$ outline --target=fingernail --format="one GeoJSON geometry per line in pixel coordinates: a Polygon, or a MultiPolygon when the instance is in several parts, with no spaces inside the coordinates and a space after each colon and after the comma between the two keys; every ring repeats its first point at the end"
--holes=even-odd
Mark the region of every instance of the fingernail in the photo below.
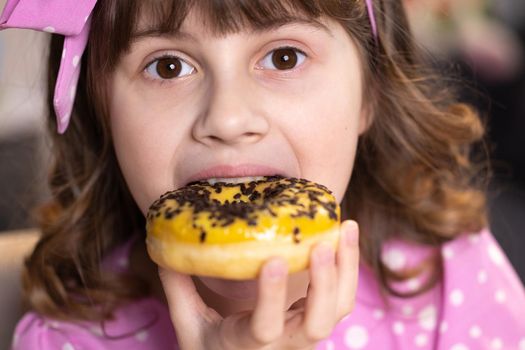
{"type": "Polygon", "coordinates": [[[359,237],[358,226],[356,222],[352,221],[351,221],[347,223],[346,224],[344,230],[344,239],[347,246],[352,246],[356,244],[357,244],[358,238],[359,237]]]}
{"type": "Polygon", "coordinates": [[[264,270],[264,274],[267,279],[273,281],[278,281],[282,279],[283,279],[286,274],[286,267],[285,265],[282,261],[278,260],[272,260],[265,266],[264,270]]]}
{"type": "Polygon", "coordinates": [[[316,259],[319,265],[325,265],[330,263],[334,261],[335,255],[334,249],[330,246],[324,243],[318,248],[318,249],[316,253],[316,259]]]}

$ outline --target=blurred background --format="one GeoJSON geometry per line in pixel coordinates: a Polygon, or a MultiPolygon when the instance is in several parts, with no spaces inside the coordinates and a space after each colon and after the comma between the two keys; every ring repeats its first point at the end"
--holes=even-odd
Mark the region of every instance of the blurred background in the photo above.
{"type": "Polygon", "coordinates": [[[461,99],[475,106],[487,125],[487,138],[491,154],[490,158],[493,176],[489,189],[490,228],[509,258],[525,285],[525,256],[522,252],[525,248],[525,0],[404,0],[413,32],[421,46],[433,57],[432,64],[442,71],[452,80],[459,79],[461,99]]]}
{"type": "MultiPolygon", "coordinates": [[[[39,203],[46,195],[46,177],[45,160],[49,157],[43,136],[44,126],[43,110],[44,94],[44,71],[45,58],[43,53],[45,44],[49,37],[45,34],[26,30],[11,29],[0,32],[0,231],[34,226],[31,213],[33,207],[39,203]]],[[[5,0],[0,0],[1,9],[5,0]]]]}
{"type": "MultiPolygon", "coordinates": [[[[432,64],[454,79],[460,78],[462,88],[460,98],[476,106],[487,123],[491,154],[493,177],[489,192],[491,229],[525,283],[525,256],[522,252],[525,245],[525,0],[405,0],[412,27],[418,41],[433,58],[432,64]]],[[[44,77],[45,73],[47,34],[30,31],[10,29],[0,33],[0,232],[36,226],[32,209],[48,197],[46,190],[46,175],[49,162],[49,146],[43,134],[44,77]]],[[[2,9],[6,0],[0,0],[2,9]]]]}

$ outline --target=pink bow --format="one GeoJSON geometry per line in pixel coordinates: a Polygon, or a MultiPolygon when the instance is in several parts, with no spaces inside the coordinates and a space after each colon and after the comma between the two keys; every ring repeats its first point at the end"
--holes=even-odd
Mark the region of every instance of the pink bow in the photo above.
{"type": "MultiPolygon", "coordinates": [[[[96,3],[96,0],[8,0],[6,5],[0,17],[0,30],[8,28],[22,28],[61,34],[65,36],[64,46],[62,54],[62,60],[54,92],[54,106],[57,117],[57,127],[60,134],[64,133],[69,123],[76,93],[80,70],[80,61],[88,40],[90,24],[90,15],[96,3]]],[[[372,0],[366,0],[367,8],[373,33],[376,40],[378,36],[372,0]]]]}
{"type": "Polygon", "coordinates": [[[90,24],[90,15],[97,0],[8,0],[6,5],[0,17],[0,30],[10,28],[22,28],[61,34],[65,36],[64,46],[62,54],[62,60],[54,92],[54,106],[57,117],[57,127],[60,134],[64,133],[68,125],[73,107],[80,70],[80,61],[88,40],[90,24]]]}

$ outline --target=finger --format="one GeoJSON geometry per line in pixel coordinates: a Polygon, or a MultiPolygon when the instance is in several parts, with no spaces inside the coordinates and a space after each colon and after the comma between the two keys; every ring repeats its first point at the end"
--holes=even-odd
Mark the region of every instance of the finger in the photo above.
{"type": "Polygon", "coordinates": [[[357,222],[348,220],[344,222],[341,228],[341,236],[337,254],[338,302],[337,304],[338,320],[342,318],[351,312],[354,306],[358,280],[359,264],[359,228],[357,222]]]}
{"type": "Polygon", "coordinates": [[[337,273],[335,263],[335,253],[333,248],[329,244],[321,243],[314,248],[310,263],[310,283],[307,295],[303,330],[307,339],[312,340],[320,340],[330,335],[336,320],[337,290],[337,273]]]}
{"type": "MultiPolygon", "coordinates": [[[[191,344],[200,337],[200,331],[202,328],[203,316],[209,309],[198,293],[190,276],[171,270],[164,269],[159,267],[159,276],[163,286],[169,309],[172,322],[176,331],[179,342],[191,344]]],[[[183,344],[179,344],[184,348],[183,344]]]]}
{"type": "Polygon", "coordinates": [[[285,261],[281,258],[271,258],[263,267],[261,271],[258,283],[258,294],[255,308],[251,314],[247,313],[235,315],[224,320],[223,325],[223,334],[230,334],[231,338],[235,340],[235,346],[241,348],[258,348],[273,342],[279,338],[283,332],[286,303],[287,279],[287,266],[285,261]]]}
{"type": "Polygon", "coordinates": [[[287,283],[287,266],[285,261],[281,258],[273,258],[266,263],[262,270],[259,280],[259,292],[255,309],[252,316],[251,323],[252,333],[255,338],[264,343],[268,343],[273,341],[281,336],[283,331],[286,305],[287,283]]]}

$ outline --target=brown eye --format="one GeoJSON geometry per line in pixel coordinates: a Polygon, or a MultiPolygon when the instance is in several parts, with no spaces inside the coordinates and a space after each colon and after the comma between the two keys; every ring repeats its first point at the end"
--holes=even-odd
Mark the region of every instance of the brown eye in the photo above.
{"type": "Polygon", "coordinates": [[[173,56],[165,56],[157,59],[147,66],[145,70],[151,75],[155,78],[161,80],[167,80],[176,78],[193,73],[194,68],[183,60],[177,57],[173,56]]]}
{"type": "Polygon", "coordinates": [[[306,54],[300,50],[293,47],[283,47],[271,51],[270,53],[265,56],[261,62],[262,66],[269,69],[276,70],[289,70],[293,69],[302,63],[306,58],[306,54]]]}
{"type": "Polygon", "coordinates": [[[281,48],[283,49],[278,49],[273,52],[272,57],[272,61],[276,68],[280,70],[286,70],[294,68],[298,60],[296,52],[290,48],[281,48]]]}
{"type": "Polygon", "coordinates": [[[171,79],[176,77],[180,74],[182,67],[180,60],[176,58],[169,57],[165,58],[159,59],[157,65],[156,70],[159,76],[164,79],[171,79]]]}

